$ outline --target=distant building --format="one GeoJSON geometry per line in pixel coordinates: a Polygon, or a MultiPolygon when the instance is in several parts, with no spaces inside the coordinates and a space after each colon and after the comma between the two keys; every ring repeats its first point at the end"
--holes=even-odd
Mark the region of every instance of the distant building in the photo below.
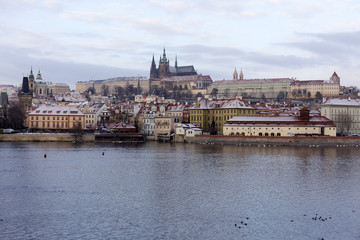
{"type": "Polygon", "coordinates": [[[117,94],[117,88],[120,87],[124,89],[126,91],[127,86],[131,86],[136,89],[139,85],[143,93],[144,92],[148,92],[149,90],[149,80],[147,77],[143,77],[139,76],[141,77],[119,77],[100,80],[80,81],[76,83],[76,92],[82,93],[86,92],[90,89],[94,89],[96,94],[101,95],[117,94]],[[106,90],[107,94],[103,91],[106,90]]]}
{"type": "Polygon", "coordinates": [[[291,87],[291,97],[294,98],[317,98],[321,99],[323,97],[338,97],[340,92],[340,79],[336,73],[335,71],[332,76],[331,75],[330,80],[312,80],[302,81],[296,80],[292,82],[291,87]]]}
{"type": "Polygon", "coordinates": [[[174,76],[176,76],[197,75],[197,73],[192,65],[186,66],[178,66],[177,61],[177,56],[175,59],[175,65],[174,67],[170,66],[170,62],[167,58],[166,55],[165,48],[164,48],[162,57],[160,56],[159,64],[157,68],[155,63],[154,56],[153,55],[150,71],[150,79],[159,79],[174,76]]]}
{"type": "Polygon", "coordinates": [[[28,77],[28,87],[30,92],[32,92],[33,96],[34,97],[39,98],[49,96],[63,95],[68,92],[70,91],[70,89],[68,85],[64,83],[56,83],[48,82],[44,81],[41,74],[39,69],[36,79],[35,79],[32,68],[28,77]]]}
{"type": "Polygon", "coordinates": [[[321,105],[321,115],[326,117],[330,119],[334,122],[337,127],[337,132],[343,134],[349,134],[347,135],[355,134],[360,135],[360,103],[358,99],[349,99],[351,98],[346,99],[332,98],[334,99],[329,99],[321,105]]]}
{"type": "Polygon", "coordinates": [[[29,131],[34,129],[41,130],[45,129],[52,130],[67,130],[84,129],[85,125],[85,115],[78,109],[74,107],[60,106],[51,106],[41,105],[41,106],[28,114],[28,127],[29,131]]]}
{"type": "Polygon", "coordinates": [[[295,80],[288,78],[282,78],[260,79],[241,79],[243,78],[237,79],[237,74],[235,69],[233,80],[226,80],[214,81],[212,85],[208,89],[207,93],[210,94],[212,93],[214,89],[217,89],[217,95],[227,97],[234,97],[241,96],[244,98],[255,98],[259,99],[263,98],[270,99],[280,99],[282,100],[288,98],[291,89],[290,85],[295,80]]]}
{"type": "Polygon", "coordinates": [[[153,55],[150,71],[149,90],[153,93],[155,88],[163,88],[170,91],[175,90],[195,90],[206,89],[212,83],[212,79],[207,75],[198,75],[193,65],[183,66],[178,66],[177,57],[175,59],[175,66],[170,66],[170,62],[166,55],[165,48],[164,48],[162,57],[161,55],[158,66],[157,68],[153,55]]]}
{"type": "Polygon", "coordinates": [[[309,109],[303,108],[298,116],[247,116],[237,116],[227,120],[223,127],[223,135],[234,136],[274,136],[282,137],[305,136],[336,136],[336,127],[333,121],[330,120],[325,117],[317,116],[309,116],[309,109]]]}

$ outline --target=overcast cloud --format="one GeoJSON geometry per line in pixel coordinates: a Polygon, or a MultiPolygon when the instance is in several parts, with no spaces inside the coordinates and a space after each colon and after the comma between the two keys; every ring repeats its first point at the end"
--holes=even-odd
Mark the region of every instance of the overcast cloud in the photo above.
{"type": "Polygon", "coordinates": [[[231,0],[222,2],[213,0],[183,1],[136,0],[130,1],[106,1],[101,3],[97,1],[43,0],[16,0],[10,1],[0,0],[0,84],[21,84],[23,74],[27,75],[31,67],[35,70],[41,69],[45,81],[68,83],[73,90],[77,81],[124,76],[148,76],[153,53],[157,62],[164,46],[172,66],[177,54],[179,65],[193,65],[199,73],[210,75],[214,80],[231,79],[235,67],[243,70],[245,78],[294,77],[298,79],[328,79],[335,70],[341,78],[343,85],[360,85],[357,78],[360,74],[359,50],[360,36],[360,3],[354,0],[340,1],[331,0],[309,1],[262,0],[244,1],[231,0]]]}

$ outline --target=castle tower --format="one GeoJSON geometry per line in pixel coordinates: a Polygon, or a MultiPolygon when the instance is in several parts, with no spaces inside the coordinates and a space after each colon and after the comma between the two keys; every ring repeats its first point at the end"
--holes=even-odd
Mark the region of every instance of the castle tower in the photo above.
{"type": "Polygon", "coordinates": [[[165,46],[163,50],[163,55],[160,59],[159,64],[158,77],[161,78],[170,76],[169,67],[169,61],[166,56],[165,46]]]}
{"type": "Polygon", "coordinates": [[[244,74],[243,76],[242,68],[239,75],[239,80],[243,80],[244,78],[244,74]]]}
{"type": "Polygon", "coordinates": [[[336,83],[340,84],[340,78],[334,70],[334,72],[333,74],[330,78],[330,80],[336,83]]]}
{"type": "Polygon", "coordinates": [[[233,80],[238,80],[238,74],[236,68],[235,69],[233,73],[233,80]]]}

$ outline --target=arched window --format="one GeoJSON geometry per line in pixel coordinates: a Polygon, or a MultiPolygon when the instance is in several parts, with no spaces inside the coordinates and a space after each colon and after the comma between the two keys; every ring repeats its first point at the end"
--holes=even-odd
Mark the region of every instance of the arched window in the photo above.
{"type": "Polygon", "coordinates": [[[268,136],[268,133],[265,133],[265,136],[268,136]]]}
{"type": "Polygon", "coordinates": [[[271,133],[271,136],[275,136],[275,134],[273,133],[271,133]]]}
{"type": "Polygon", "coordinates": [[[243,133],[240,135],[245,136],[245,132],[241,132],[243,133]]]}
{"type": "Polygon", "coordinates": [[[281,136],[281,134],[279,133],[277,133],[277,136],[281,136]]]}
{"type": "Polygon", "coordinates": [[[264,135],[260,132],[259,135],[260,136],[264,135]]]}

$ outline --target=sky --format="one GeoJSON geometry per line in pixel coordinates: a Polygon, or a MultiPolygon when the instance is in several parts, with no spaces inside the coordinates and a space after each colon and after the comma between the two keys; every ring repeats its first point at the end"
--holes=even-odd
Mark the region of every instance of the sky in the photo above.
{"type": "Polygon", "coordinates": [[[228,0],[223,1],[207,0],[185,0],[177,1],[155,0],[108,0],[104,1],[82,0],[0,0],[0,84],[20,85],[24,75],[28,76],[31,66],[36,74],[40,70],[45,81],[68,84],[74,90],[76,82],[127,76],[149,76],[151,62],[153,54],[157,65],[164,48],[172,67],[177,56],[179,66],[193,65],[199,74],[210,75],[213,80],[231,79],[235,68],[238,72],[242,69],[245,79],[266,78],[295,78],[299,80],[328,80],[335,70],[341,79],[341,86],[360,86],[360,0],[319,0],[315,1],[301,0],[228,0]]]}

